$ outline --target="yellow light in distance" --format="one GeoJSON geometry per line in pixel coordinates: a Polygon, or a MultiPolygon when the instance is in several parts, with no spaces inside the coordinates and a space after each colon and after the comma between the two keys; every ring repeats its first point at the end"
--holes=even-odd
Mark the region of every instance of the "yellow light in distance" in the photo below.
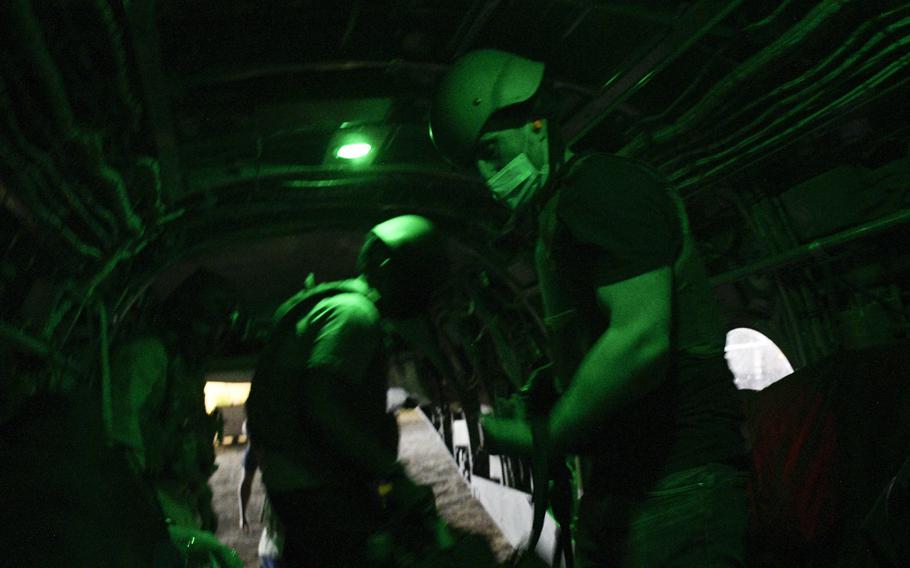
{"type": "Polygon", "coordinates": [[[371,144],[365,143],[349,143],[351,144],[346,144],[338,148],[336,152],[336,157],[343,159],[354,159],[361,158],[369,154],[372,148],[371,144]]]}
{"type": "Polygon", "coordinates": [[[211,413],[216,407],[223,406],[235,406],[244,404],[248,398],[251,386],[251,382],[231,382],[207,381],[204,388],[205,398],[206,412],[211,413]]]}

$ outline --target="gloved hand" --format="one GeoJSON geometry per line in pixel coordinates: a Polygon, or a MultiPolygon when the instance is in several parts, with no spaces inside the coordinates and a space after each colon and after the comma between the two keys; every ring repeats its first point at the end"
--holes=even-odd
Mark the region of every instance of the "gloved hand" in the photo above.
{"type": "Polygon", "coordinates": [[[505,454],[530,458],[533,454],[533,436],[531,422],[534,418],[546,420],[546,416],[558,396],[555,390],[552,364],[545,364],[532,372],[521,391],[500,405],[499,416],[486,416],[481,419],[482,448],[492,454],[505,454]]]}
{"type": "Polygon", "coordinates": [[[383,507],[387,512],[389,521],[386,530],[374,535],[369,544],[371,557],[382,558],[393,549],[396,562],[404,566],[433,551],[449,550],[457,541],[446,523],[437,513],[434,494],[430,487],[417,484],[410,480],[401,468],[379,485],[378,491],[383,507]]]}
{"type": "Polygon", "coordinates": [[[403,470],[399,469],[380,483],[377,491],[383,506],[389,512],[392,517],[411,517],[431,515],[435,515],[435,498],[431,487],[416,484],[407,477],[403,470]]]}
{"type": "Polygon", "coordinates": [[[235,550],[222,544],[212,533],[188,526],[180,525],[169,525],[169,529],[171,540],[181,553],[185,565],[191,568],[242,568],[243,564],[239,556],[235,550]]]}

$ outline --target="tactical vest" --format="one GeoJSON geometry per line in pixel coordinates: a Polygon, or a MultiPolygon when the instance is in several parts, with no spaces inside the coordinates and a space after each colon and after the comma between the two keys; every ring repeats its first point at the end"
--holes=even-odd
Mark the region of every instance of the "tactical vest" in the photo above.
{"type": "MultiPolygon", "coordinates": [[[[269,341],[260,356],[247,405],[248,427],[251,437],[263,452],[264,468],[268,469],[269,455],[277,452],[295,462],[315,480],[337,479],[338,472],[345,470],[345,464],[335,459],[332,440],[323,440],[297,399],[298,381],[310,380],[306,370],[289,370],[280,359],[289,342],[296,348],[310,350],[313,345],[296,337],[296,325],[322,301],[338,294],[349,293],[363,294],[350,280],[323,284],[300,292],[279,307],[275,315],[275,324],[269,341]]],[[[386,362],[383,348],[377,348],[366,372],[372,377],[385,377],[386,362]]],[[[377,379],[376,388],[363,395],[373,401],[380,397],[376,404],[385,409],[385,384],[377,379]]],[[[391,446],[397,444],[397,429],[389,432],[391,446]]],[[[308,360],[309,352],[298,354],[300,360],[308,360]]]]}

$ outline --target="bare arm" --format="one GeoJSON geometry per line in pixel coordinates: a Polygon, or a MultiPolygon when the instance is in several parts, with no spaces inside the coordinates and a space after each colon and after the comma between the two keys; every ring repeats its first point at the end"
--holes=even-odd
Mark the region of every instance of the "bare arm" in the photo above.
{"type": "Polygon", "coordinates": [[[575,374],[569,387],[554,407],[549,418],[550,439],[552,451],[561,453],[572,450],[573,442],[583,440],[592,433],[597,424],[623,406],[640,398],[654,389],[664,380],[670,340],[671,298],[672,273],[670,267],[665,266],[634,277],[597,288],[597,298],[599,307],[609,319],[609,326],[586,354],[575,374]]]}

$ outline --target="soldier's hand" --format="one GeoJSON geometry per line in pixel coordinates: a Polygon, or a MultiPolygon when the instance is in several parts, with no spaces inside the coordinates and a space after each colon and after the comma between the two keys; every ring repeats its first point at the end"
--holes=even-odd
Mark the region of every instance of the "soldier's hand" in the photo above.
{"type": "Polygon", "coordinates": [[[533,452],[533,438],[530,425],[527,421],[517,419],[486,416],[481,419],[481,427],[483,438],[483,448],[491,454],[504,454],[520,456],[531,456],[533,452]]]}
{"type": "Polygon", "coordinates": [[[211,533],[194,527],[178,525],[170,525],[168,528],[172,541],[177,547],[183,557],[184,565],[193,568],[201,567],[222,568],[242,568],[243,563],[236,551],[224,545],[211,533]]]}
{"type": "Polygon", "coordinates": [[[450,550],[456,543],[456,537],[450,529],[447,523],[442,518],[437,518],[434,527],[437,547],[441,550],[450,550]]]}
{"type": "Polygon", "coordinates": [[[409,516],[421,516],[435,513],[435,498],[431,487],[416,484],[408,478],[402,475],[388,482],[386,495],[384,496],[386,507],[392,511],[393,515],[409,516]]]}

